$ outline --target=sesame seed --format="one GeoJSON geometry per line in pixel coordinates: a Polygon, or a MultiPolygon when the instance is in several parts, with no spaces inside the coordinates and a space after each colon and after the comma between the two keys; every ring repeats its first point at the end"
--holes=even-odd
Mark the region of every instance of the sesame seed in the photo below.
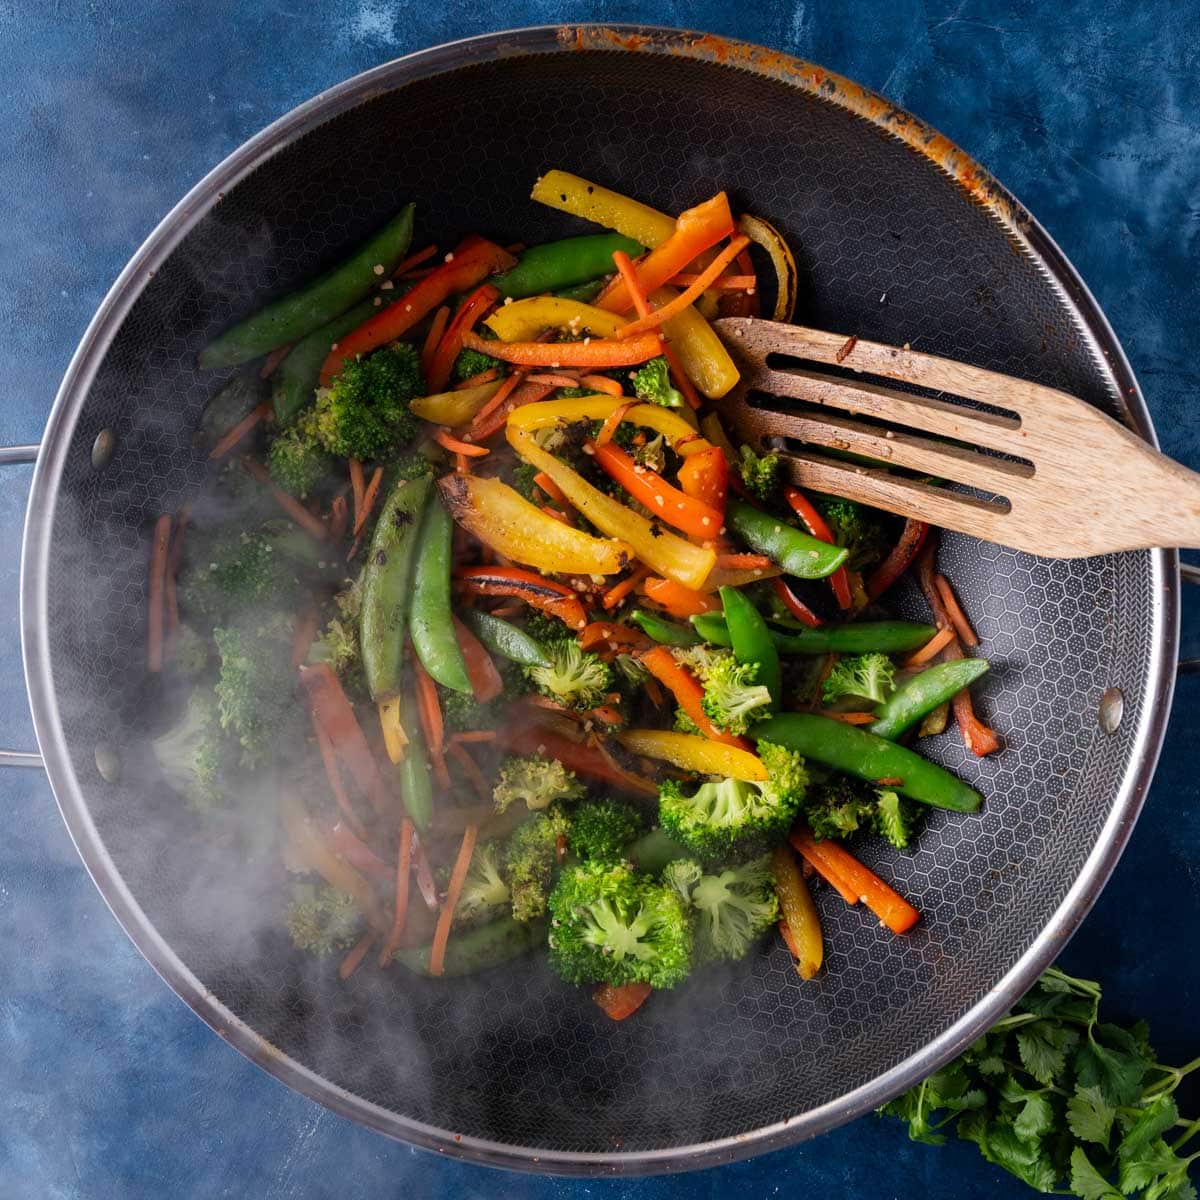
{"type": "Polygon", "coordinates": [[[654,497],[656,503],[660,508],[665,506],[665,499],[660,495],[654,497]]]}
{"type": "Polygon", "coordinates": [[[757,577],[762,575],[763,573],[761,568],[754,568],[752,573],[757,577]]]}
{"type": "Polygon", "coordinates": [[[392,280],[387,280],[380,285],[382,291],[389,291],[394,289],[394,284],[392,280]]]}
{"type": "Polygon", "coordinates": [[[383,275],[385,270],[383,264],[377,263],[372,268],[375,275],[379,276],[383,275]]]}
{"type": "Polygon", "coordinates": [[[444,257],[444,262],[449,263],[454,260],[454,252],[448,252],[444,257]]]}
{"type": "Polygon", "coordinates": [[[588,336],[583,339],[583,345],[586,346],[590,345],[591,338],[592,337],[588,336]]]}
{"type": "Polygon", "coordinates": [[[378,307],[382,305],[382,299],[377,296],[373,298],[373,306],[378,307]]]}
{"type": "Polygon", "coordinates": [[[506,306],[511,304],[514,302],[514,298],[511,296],[505,297],[504,304],[506,306]]]}
{"type": "Polygon", "coordinates": [[[726,527],[722,526],[719,531],[719,534],[724,535],[726,532],[726,527]]]}
{"type": "Polygon", "coordinates": [[[405,311],[407,312],[411,312],[412,308],[411,304],[406,304],[405,307],[405,311]]]}
{"type": "Polygon", "coordinates": [[[595,454],[594,447],[590,444],[585,444],[582,448],[584,453],[590,456],[595,454]]]}
{"type": "Polygon", "coordinates": [[[774,525],[774,533],[778,534],[781,532],[782,528],[780,525],[774,525]]]}
{"type": "Polygon", "coordinates": [[[338,349],[338,344],[339,343],[335,342],[331,344],[331,351],[334,351],[338,349]]]}
{"type": "Polygon", "coordinates": [[[808,552],[810,557],[815,559],[819,557],[819,552],[815,551],[816,550],[812,550],[808,552]]]}
{"type": "Polygon", "coordinates": [[[711,524],[711,518],[704,516],[701,519],[701,523],[706,527],[711,524]]]}

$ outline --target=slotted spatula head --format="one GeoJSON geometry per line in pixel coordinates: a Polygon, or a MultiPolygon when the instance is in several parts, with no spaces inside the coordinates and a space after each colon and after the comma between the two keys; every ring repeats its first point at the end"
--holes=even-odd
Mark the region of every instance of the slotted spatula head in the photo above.
{"type": "Polygon", "coordinates": [[[1068,393],[939,357],[813,329],[751,318],[728,318],[715,323],[742,376],[735,390],[721,401],[720,416],[733,439],[760,451],[774,445],[795,485],[848,498],[1039,555],[1066,558],[1154,546],[1200,546],[1200,476],[1158,453],[1118,422],[1068,393]],[[914,390],[886,386],[885,380],[898,381],[914,390]]]}

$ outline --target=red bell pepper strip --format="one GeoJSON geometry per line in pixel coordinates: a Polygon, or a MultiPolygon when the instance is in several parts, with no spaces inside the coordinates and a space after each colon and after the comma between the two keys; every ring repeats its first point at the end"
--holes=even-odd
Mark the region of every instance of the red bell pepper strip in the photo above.
{"type": "Polygon", "coordinates": [[[791,614],[795,618],[811,628],[817,628],[823,624],[821,618],[805,605],[795,594],[785,581],[779,577],[774,577],[772,581],[773,590],[791,614]]]}
{"type": "Polygon", "coordinates": [[[597,781],[611,784],[622,789],[647,795],[657,795],[657,787],[650,781],[620,768],[588,744],[571,740],[542,726],[525,722],[518,728],[510,728],[503,736],[509,748],[519,754],[536,755],[560,762],[575,773],[597,781]]]}
{"type": "Polygon", "coordinates": [[[712,722],[702,708],[703,688],[693,673],[686,667],[679,663],[665,646],[658,646],[642,656],[641,663],[651,674],[670,690],[679,705],[705,736],[715,741],[753,752],[753,746],[747,739],[721,731],[712,722]]]}
{"type": "Polygon", "coordinates": [[[492,285],[485,283],[478,288],[464,301],[447,326],[438,343],[426,372],[426,390],[428,394],[435,394],[443,391],[448,383],[454,363],[462,348],[462,339],[464,334],[471,331],[488,310],[498,302],[501,293],[492,285]]]}
{"type": "Polygon", "coordinates": [[[346,360],[368,352],[403,335],[452,295],[476,286],[492,274],[515,265],[515,258],[500,247],[476,235],[472,235],[459,244],[445,262],[419,281],[412,289],[390,305],[376,313],[362,325],[340,339],[325,361],[320,376],[321,385],[327,386],[346,360]]]}
{"type": "Polygon", "coordinates": [[[671,485],[650,468],[638,465],[633,458],[610,441],[603,445],[595,445],[593,457],[596,464],[661,521],[697,538],[714,539],[719,535],[724,523],[723,512],[671,485]]]}
{"type": "Polygon", "coordinates": [[[723,518],[729,483],[729,468],[724,452],[720,447],[714,446],[707,450],[694,453],[684,459],[677,474],[680,489],[687,495],[699,500],[721,513],[723,518]]]}
{"type": "Polygon", "coordinates": [[[634,982],[621,985],[604,984],[598,987],[593,994],[593,1000],[602,1009],[606,1015],[615,1021],[623,1020],[637,1011],[648,998],[653,990],[649,984],[634,982]]]}
{"type": "Polygon", "coordinates": [[[456,573],[456,578],[463,587],[474,594],[515,596],[531,606],[563,620],[571,629],[578,631],[583,629],[587,623],[586,615],[578,596],[565,586],[523,569],[510,567],[478,567],[465,569],[456,573]]]}
{"type": "MultiPolygon", "coordinates": [[[[790,506],[805,525],[812,536],[829,544],[835,544],[835,539],[827,523],[817,509],[799,489],[788,485],[785,489],[785,497],[790,506]]],[[[851,590],[846,567],[842,565],[828,577],[834,595],[840,609],[849,610],[852,604],[851,590]]]]}
{"type": "Polygon", "coordinates": [[[898,542],[887,557],[866,582],[865,587],[868,598],[873,601],[877,599],[901,577],[920,552],[930,530],[928,523],[908,518],[898,542]]]}
{"type": "Polygon", "coordinates": [[[603,369],[637,365],[657,356],[661,350],[657,335],[649,333],[623,340],[598,338],[589,338],[574,342],[507,342],[484,339],[471,332],[463,336],[463,346],[481,351],[501,360],[524,366],[544,368],[575,367],[603,369]]]}

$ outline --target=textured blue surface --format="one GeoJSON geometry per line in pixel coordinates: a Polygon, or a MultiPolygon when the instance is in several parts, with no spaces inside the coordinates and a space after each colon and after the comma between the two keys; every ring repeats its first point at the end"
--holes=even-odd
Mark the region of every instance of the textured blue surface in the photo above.
{"type": "MultiPolygon", "coordinates": [[[[1107,311],[1143,385],[1166,451],[1200,467],[1200,376],[1189,362],[1200,299],[1200,96],[1194,6],[1169,0],[1064,0],[1042,6],[1019,0],[848,0],[835,4],[776,3],[754,14],[723,3],[512,3],[491,19],[477,6],[338,0],[156,4],[0,2],[0,196],[0,380],[0,444],[37,440],[68,357],[102,295],[138,243],[189,185],[254,131],[324,87],[394,55],[492,27],[564,20],[641,20],[703,28],[759,41],[827,65],[897,100],[975,154],[1018,194],[1063,246],[1107,311]]],[[[117,928],[75,855],[41,774],[10,772],[0,782],[0,1195],[6,1198],[419,1196],[632,1197],[817,1194],[871,1200],[917,1195],[1000,1199],[1029,1193],[960,1144],[936,1150],[908,1144],[899,1126],[870,1118],[799,1148],[720,1170],[668,1180],[580,1182],[499,1176],[385,1141],[292,1094],[231,1051],[170,994],[117,928]]],[[[1148,1017],[1164,1059],[1194,1057],[1200,1004],[1200,796],[1192,731],[1200,711],[1200,676],[1182,679],[1163,761],[1139,827],[1108,889],[1063,957],[1069,970],[1103,979],[1115,1012],[1148,1017]]],[[[0,475],[0,743],[33,746],[17,657],[17,560],[28,468],[0,475]]],[[[1184,653],[1200,654],[1196,596],[1185,598],[1184,653]]]]}

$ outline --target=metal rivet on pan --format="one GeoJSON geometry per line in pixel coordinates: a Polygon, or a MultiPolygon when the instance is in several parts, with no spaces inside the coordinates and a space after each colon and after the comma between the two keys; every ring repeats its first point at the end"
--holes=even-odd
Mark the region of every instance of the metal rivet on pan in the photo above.
{"type": "Polygon", "coordinates": [[[121,761],[115,749],[109,743],[102,742],[95,745],[95,760],[98,772],[105,781],[114,785],[120,782],[121,776],[121,761]]]}
{"type": "Polygon", "coordinates": [[[104,429],[98,433],[94,441],[91,453],[91,461],[94,468],[100,470],[107,466],[112,457],[116,444],[116,437],[110,429],[104,429]]]}
{"type": "Polygon", "coordinates": [[[1101,729],[1107,734],[1114,734],[1120,726],[1123,716],[1124,699],[1121,690],[1116,687],[1110,687],[1103,694],[1099,703],[1098,718],[1101,729]]]}

